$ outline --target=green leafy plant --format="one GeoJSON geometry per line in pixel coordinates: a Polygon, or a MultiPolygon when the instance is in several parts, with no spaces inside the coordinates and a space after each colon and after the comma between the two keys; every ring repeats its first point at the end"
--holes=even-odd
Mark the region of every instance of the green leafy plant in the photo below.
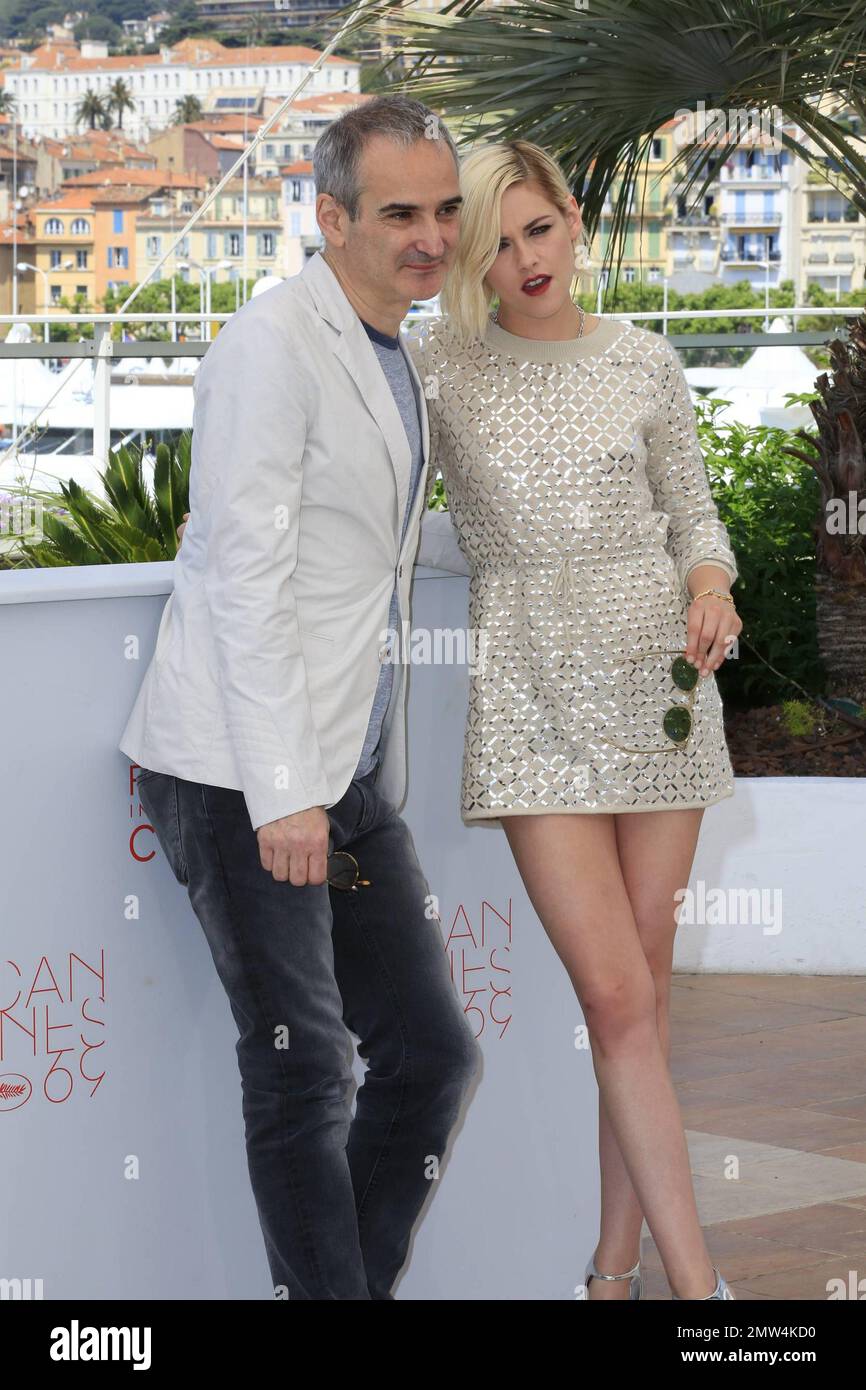
{"type": "Polygon", "coordinates": [[[23,487],[8,487],[8,493],[25,501],[41,501],[43,538],[34,544],[22,538],[6,558],[6,569],[131,563],[170,560],[176,555],[178,546],[176,530],[189,506],[189,476],[191,452],[191,431],[187,430],[172,444],[160,443],[156,445],[152,493],[143,479],[143,459],[147,444],[120,447],[111,453],[107,467],[100,475],[107,496],[103,500],[70,479],[60,487],[64,506],[58,508],[58,493],[23,487]]]}
{"type": "MultiPolygon", "coordinates": [[[[698,433],[714,500],[730,538],[739,571],[733,595],[744,626],[742,636],[783,676],[799,682],[808,692],[823,692],[827,675],[818,653],[815,602],[816,559],[812,523],[819,496],[818,480],[806,461],[791,458],[786,451],[791,435],[779,427],[742,425],[716,419],[725,402],[713,397],[698,402],[696,409],[698,433]]],[[[779,679],[741,640],[736,658],[724,662],[717,673],[722,697],[735,705],[773,704],[792,695],[786,680],[779,679]]]]}
{"type": "Polygon", "coordinates": [[[803,700],[784,700],[782,707],[782,720],[788,732],[793,736],[807,736],[813,734],[815,730],[816,720],[812,708],[803,700]]]}

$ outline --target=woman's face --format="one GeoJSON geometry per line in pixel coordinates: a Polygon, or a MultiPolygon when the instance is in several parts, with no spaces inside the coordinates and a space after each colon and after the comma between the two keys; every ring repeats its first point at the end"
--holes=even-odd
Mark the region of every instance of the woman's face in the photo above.
{"type": "Polygon", "coordinates": [[[486,288],[499,296],[502,308],[508,309],[512,314],[542,319],[558,312],[570,298],[574,273],[574,242],[580,231],[581,222],[576,200],[571,196],[567,211],[563,214],[533,182],[521,182],[510,186],[501,198],[500,243],[498,254],[485,279],[486,288]]]}

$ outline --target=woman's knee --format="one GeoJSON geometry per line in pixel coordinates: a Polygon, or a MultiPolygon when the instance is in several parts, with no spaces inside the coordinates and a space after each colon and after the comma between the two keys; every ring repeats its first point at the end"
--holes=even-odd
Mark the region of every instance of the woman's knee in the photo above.
{"type": "Polygon", "coordinates": [[[606,972],[585,986],[580,995],[580,1001],[590,1036],[605,1049],[639,1044],[649,1031],[657,1028],[657,996],[652,976],[648,969],[635,978],[621,971],[606,972]]]}

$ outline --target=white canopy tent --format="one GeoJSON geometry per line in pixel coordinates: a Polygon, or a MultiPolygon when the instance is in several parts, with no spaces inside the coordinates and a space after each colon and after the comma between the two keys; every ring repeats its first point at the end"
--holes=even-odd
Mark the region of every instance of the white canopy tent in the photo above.
{"type": "MultiPolygon", "coordinates": [[[[685,368],[685,376],[692,390],[693,399],[701,399],[697,387],[729,403],[716,416],[718,423],[738,423],[746,427],[760,424],[794,430],[812,423],[812,415],[807,406],[785,406],[785,394],[814,391],[818,371],[801,347],[788,345],[758,347],[740,367],[685,368]]],[[[769,333],[783,333],[791,331],[788,321],[779,316],[770,323],[769,333]]]]}

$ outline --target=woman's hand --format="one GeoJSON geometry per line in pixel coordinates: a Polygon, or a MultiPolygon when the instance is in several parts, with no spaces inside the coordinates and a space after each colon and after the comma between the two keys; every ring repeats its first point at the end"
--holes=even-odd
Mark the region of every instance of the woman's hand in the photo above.
{"type": "Polygon", "coordinates": [[[178,549],[180,548],[183,539],[183,535],[190,513],[188,512],[184,514],[184,519],[177,529],[178,543],[178,549]]]}
{"type": "Polygon", "coordinates": [[[708,594],[693,599],[688,609],[686,658],[699,668],[702,677],[719,667],[726,656],[728,645],[727,638],[734,640],[742,630],[743,623],[732,604],[715,595],[708,594]]]}

